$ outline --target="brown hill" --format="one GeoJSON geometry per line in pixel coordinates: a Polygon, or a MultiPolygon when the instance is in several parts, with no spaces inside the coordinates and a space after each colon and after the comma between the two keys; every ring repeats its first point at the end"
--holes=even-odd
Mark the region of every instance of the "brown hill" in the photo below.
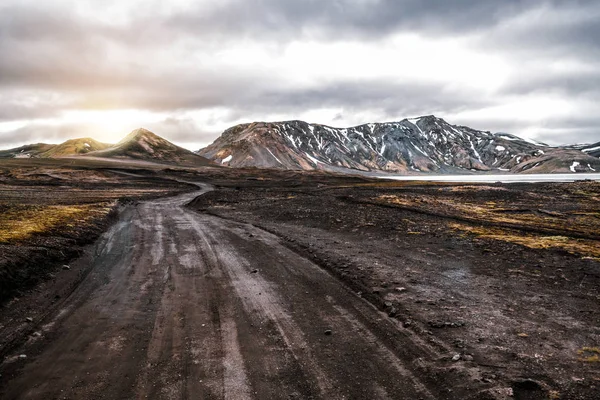
{"type": "Polygon", "coordinates": [[[146,129],[140,128],[133,131],[118,143],[105,149],[88,153],[89,156],[108,158],[126,158],[159,162],[173,163],[189,165],[214,165],[213,162],[188,150],[178,146],[159,136],[146,129]]]}

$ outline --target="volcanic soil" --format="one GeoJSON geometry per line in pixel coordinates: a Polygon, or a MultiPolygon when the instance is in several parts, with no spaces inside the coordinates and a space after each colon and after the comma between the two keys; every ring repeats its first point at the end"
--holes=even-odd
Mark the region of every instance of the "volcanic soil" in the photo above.
{"type": "MultiPolygon", "coordinates": [[[[94,185],[83,184],[93,177],[112,188],[137,189],[133,198],[120,192],[108,196],[118,204],[111,218],[94,227],[107,227],[106,231],[79,231],[79,251],[64,270],[58,258],[35,283],[15,288],[0,310],[0,329],[5,340],[0,342],[0,397],[5,398],[107,398],[193,398],[254,399],[274,398],[419,399],[595,399],[600,386],[600,184],[593,182],[562,184],[465,184],[403,183],[321,173],[210,168],[186,169],[167,167],[91,165],[39,165],[25,172],[12,165],[3,173],[2,197],[16,203],[31,179],[39,189],[48,180],[63,193],[92,193],[94,185]]],[[[97,191],[90,203],[104,203],[106,192],[97,191]]]]}

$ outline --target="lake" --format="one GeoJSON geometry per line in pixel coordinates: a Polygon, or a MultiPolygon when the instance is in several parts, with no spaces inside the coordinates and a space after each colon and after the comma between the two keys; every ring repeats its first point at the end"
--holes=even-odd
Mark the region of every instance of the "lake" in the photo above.
{"type": "Polygon", "coordinates": [[[573,173],[571,174],[509,174],[481,175],[388,175],[378,175],[377,178],[407,181],[426,181],[449,182],[460,182],[489,183],[500,182],[507,183],[528,182],[532,183],[537,182],[570,182],[582,180],[591,180],[600,181],[600,173],[573,173]]]}

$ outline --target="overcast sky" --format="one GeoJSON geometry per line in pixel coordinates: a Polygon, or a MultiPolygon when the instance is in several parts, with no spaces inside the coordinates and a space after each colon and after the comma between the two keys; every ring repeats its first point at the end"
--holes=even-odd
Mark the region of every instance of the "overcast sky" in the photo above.
{"type": "Polygon", "coordinates": [[[553,144],[600,141],[600,1],[474,0],[169,0],[45,0],[1,0],[0,9],[0,149],[33,142],[57,143],[69,138],[89,136],[113,143],[140,125],[194,151],[215,139],[224,129],[241,122],[298,119],[341,127],[434,114],[454,124],[468,125],[476,129],[507,132],[553,144]]]}

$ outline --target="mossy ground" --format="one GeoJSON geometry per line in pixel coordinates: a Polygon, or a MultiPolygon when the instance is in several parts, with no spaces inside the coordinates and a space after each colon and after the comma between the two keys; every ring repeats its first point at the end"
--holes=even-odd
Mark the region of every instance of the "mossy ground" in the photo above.
{"type": "Polygon", "coordinates": [[[105,218],[116,205],[116,201],[79,205],[52,205],[48,206],[36,205],[0,205],[1,210],[0,217],[0,243],[13,243],[25,240],[35,235],[40,235],[67,230],[76,226],[84,225],[105,218]]]}

